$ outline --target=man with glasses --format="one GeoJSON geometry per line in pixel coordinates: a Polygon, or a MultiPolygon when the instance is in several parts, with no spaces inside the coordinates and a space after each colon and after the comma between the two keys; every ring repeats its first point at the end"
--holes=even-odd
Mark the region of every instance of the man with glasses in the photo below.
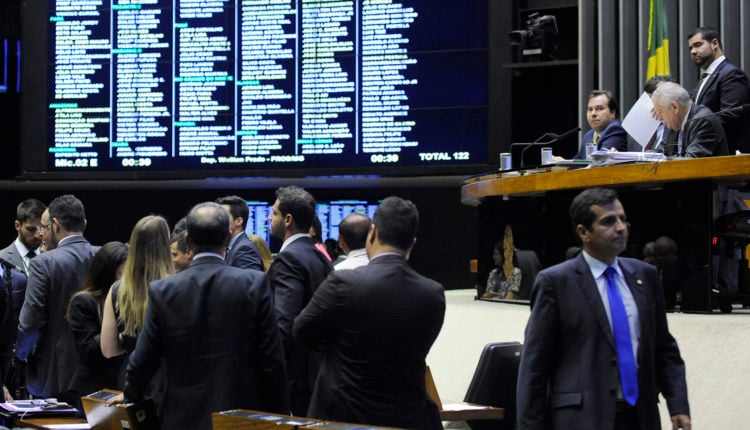
{"type": "Polygon", "coordinates": [[[13,264],[19,268],[25,275],[28,271],[28,267],[30,259],[35,257],[41,252],[40,248],[42,241],[42,225],[41,218],[47,207],[41,201],[32,198],[23,201],[17,206],[17,210],[15,223],[15,228],[18,233],[16,239],[8,246],[0,251],[0,258],[13,264]]]}
{"type": "Polygon", "coordinates": [[[54,199],[49,205],[49,216],[51,223],[51,243],[56,248],[32,259],[29,265],[29,276],[26,294],[19,318],[17,348],[13,366],[17,371],[28,365],[26,374],[27,388],[30,394],[39,398],[53,397],[72,403],[76,399],[71,399],[67,388],[73,375],[77,358],[74,337],[65,318],[68,303],[72,295],[80,289],[86,276],[92,259],[98,248],[90,245],[83,235],[86,225],[86,218],[83,203],[73,195],[64,195],[54,199]]]}

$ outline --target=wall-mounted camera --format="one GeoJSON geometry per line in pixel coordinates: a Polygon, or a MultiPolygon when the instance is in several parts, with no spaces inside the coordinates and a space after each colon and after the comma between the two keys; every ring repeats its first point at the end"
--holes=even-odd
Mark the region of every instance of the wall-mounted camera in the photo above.
{"type": "Polygon", "coordinates": [[[526,29],[522,30],[513,31],[509,33],[511,46],[517,46],[514,56],[514,61],[519,62],[555,60],[552,54],[556,52],[559,46],[559,35],[555,16],[551,15],[540,15],[537,12],[529,14],[526,23],[526,29]]]}

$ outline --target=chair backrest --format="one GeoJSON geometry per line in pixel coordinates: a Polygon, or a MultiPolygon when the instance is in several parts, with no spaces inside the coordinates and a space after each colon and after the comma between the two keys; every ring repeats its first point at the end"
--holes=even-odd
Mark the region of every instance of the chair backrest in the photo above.
{"type": "Polygon", "coordinates": [[[521,250],[517,249],[515,252],[517,261],[522,274],[520,290],[517,299],[530,300],[534,282],[537,274],[542,268],[541,263],[535,251],[531,250],[521,250]]]}
{"type": "MultiPolygon", "coordinates": [[[[481,354],[471,382],[468,388],[464,401],[479,404],[505,408],[505,415],[500,428],[507,429],[513,429],[515,423],[516,387],[518,372],[523,346],[520,342],[499,342],[486,344],[481,354]]],[[[497,423],[478,421],[468,421],[472,430],[483,430],[487,428],[498,428],[497,423]]]]}

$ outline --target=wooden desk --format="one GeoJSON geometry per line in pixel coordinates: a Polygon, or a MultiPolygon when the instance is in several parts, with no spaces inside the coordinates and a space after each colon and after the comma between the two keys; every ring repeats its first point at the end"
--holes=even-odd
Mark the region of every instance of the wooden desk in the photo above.
{"type": "Polygon", "coordinates": [[[581,189],[600,186],[617,187],[641,184],[660,184],[672,182],[701,180],[718,181],[750,180],[750,153],[745,155],[673,160],[653,163],[640,163],[616,165],[568,170],[551,171],[518,176],[502,176],[500,172],[471,178],[464,181],[461,190],[462,203],[475,206],[482,198],[490,196],[518,196],[536,194],[562,190],[581,189]]]}
{"type": "Polygon", "coordinates": [[[29,418],[20,420],[15,424],[19,427],[27,427],[37,429],[46,430],[58,428],[73,429],[77,430],[79,429],[83,430],[91,428],[85,419],[81,418],[29,418]]]}
{"type": "Polygon", "coordinates": [[[566,170],[553,168],[543,172],[520,175],[515,172],[504,174],[494,172],[465,179],[461,188],[462,203],[478,207],[478,227],[481,235],[476,256],[479,262],[478,279],[480,285],[489,272],[493,242],[502,237],[502,230],[506,224],[512,225],[517,248],[535,250],[546,267],[561,261],[566,247],[577,244],[568,223],[567,209],[574,194],[579,190],[592,187],[608,187],[618,189],[632,225],[629,255],[638,258],[643,244],[658,237],[679,235],[684,239],[690,235],[690,241],[684,240],[677,246],[691,256],[694,278],[681,284],[681,309],[686,311],[711,312],[715,305],[726,305],[725,301],[738,299],[729,295],[718,295],[713,292],[717,274],[718,248],[712,248],[712,239],[717,238],[714,223],[718,198],[717,184],[750,181],[750,154],[729,156],[614,165],[566,170]]]}

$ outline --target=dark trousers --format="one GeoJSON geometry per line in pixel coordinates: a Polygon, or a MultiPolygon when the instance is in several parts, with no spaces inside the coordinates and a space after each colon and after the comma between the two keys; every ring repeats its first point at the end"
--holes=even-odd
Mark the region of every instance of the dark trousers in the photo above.
{"type": "Polygon", "coordinates": [[[622,401],[618,401],[616,409],[615,422],[614,430],[641,430],[635,408],[622,401]]]}

